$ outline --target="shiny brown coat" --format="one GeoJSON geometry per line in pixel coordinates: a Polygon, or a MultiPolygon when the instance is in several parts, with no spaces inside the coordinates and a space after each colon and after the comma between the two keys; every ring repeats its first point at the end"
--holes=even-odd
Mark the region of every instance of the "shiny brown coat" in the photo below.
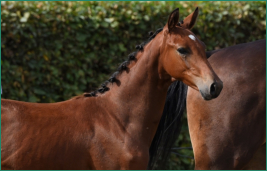
{"type": "Polygon", "coordinates": [[[254,42],[238,45],[215,51],[209,59],[211,65],[224,83],[224,88],[218,98],[210,101],[204,101],[197,91],[190,88],[188,89],[187,104],[187,111],[189,128],[195,159],[195,169],[217,169],[221,170],[228,169],[266,169],[266,40],[260,40],[254,42]]]}
{"type": "Polygon", "coordinates": [[[194,26],[198,12],[198,8],[184,20],[185,24],[189,23],[187,29],[177,26],[179,19],[179,10],[177,9],[171,13],[165,28],[143,47],[139,49],[134,61],[127,65],[127,69],[113,78],[107,86],[110,90],[103,93],[87,94],[93,97],[81,96],[62,102],[49,104],[30,103],[1,99],[1,163],[2,169],[101,169],[146,169],[149,158],[149,148],[162,114],[168,87],[175,80],[180,80],[200,91],[204,99],[211,99],[217,97],[222,89],[222,83],[213,71],[206,58],[203,44],[199,39],[192,40],[189,35],[196,36],[189,30],[194,26]],[[177,52],[182,47],[184,51],[177,52]]]}

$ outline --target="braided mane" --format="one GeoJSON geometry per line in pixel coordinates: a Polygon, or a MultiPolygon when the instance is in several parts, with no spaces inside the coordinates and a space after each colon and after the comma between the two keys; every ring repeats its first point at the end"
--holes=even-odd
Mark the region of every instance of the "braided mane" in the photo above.
{"type": "MultiPolygon", "coordinates": [[[[98,93],[100,93],[102,94],[111,89],[107,86],[110,84],[113,84],[114,82],[118,82],[118,75],[122,73],[123,71],[127,71],[129,69],[128,66],[132,61],[136,61],[136,55],[139,51],[143,51],[145,45],[151,41],[157,34],[163,30],[161,27],[160,29],[158,29],[153,33],[154,32],[149,32],[149,36],[150,36],[148,40],[144,42],[139,45],[136,46],[137,51],[133,52],[132,53],[128,55],[128,59],[121,64],[118,68],[116,72],[114,72],[108,80],[101,84],[101,87],[96,90],[93,91],[89,93],[85,93],[81,96],[86,97],[96,97],[98,93]]],[[[80,97],[79,95],[78,97],[80,97]]]]}

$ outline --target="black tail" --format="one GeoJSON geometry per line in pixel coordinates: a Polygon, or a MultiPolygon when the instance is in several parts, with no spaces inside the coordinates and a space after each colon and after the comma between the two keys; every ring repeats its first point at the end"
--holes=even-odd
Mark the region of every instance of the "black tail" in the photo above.
{"type": "Polygon", "coordinates": [[[181,129],[181,125],[180,122],[186,107],[187,85],[180,81],[176,81],[169,87],[166,100],[164,109],[163,114],[161,119],[156,133],[149,150],[150,155],[150,159],[148,169],[163,169],[164,165],[165,165],[171,151],[173,145],[177,139],[181,129]]]}

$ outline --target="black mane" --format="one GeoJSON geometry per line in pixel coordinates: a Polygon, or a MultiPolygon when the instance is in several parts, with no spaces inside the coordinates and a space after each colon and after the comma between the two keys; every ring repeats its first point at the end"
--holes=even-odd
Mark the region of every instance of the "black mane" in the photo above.
{"type": "Polygon", "coordinates": [[[164,29],[160,28],[153,33],[154,32],[149,32],[149,36],[150,36],[148,40],[144,42],[139,45],[136,46],[137,51],[134,52],[128,55],[128,59],[121,64],[118,68],[116,72],[113,73],[109,79],[102,84],[101,83],[101,87],[96,90],[89,93],[84,93],[83,96],[86,97],[93,97],[97,96],[97,93],[101,93],[102,94],[109,90],[108,84],[112,83],[117,82],[119,81],[117,77],[120,74],[124,71],[129,69],[128,66],[131,62],[136,60],[136,55],[138,52],[143,50],[144,46],[152,40],[157,34],[163,30],[164,29]]]}
{"type": "Polygon", "coordinates": [[[185,111],[186,106],[187,86],[183,82],[179,81],[174,81],[168,89],[167,96],[162,116],[155,135],[149,150],[150,158],[149,162],[148,169],[164,169],[164,167],[171,151],[172,146],[177,139],[179,135],[181,128],[181,119],[185,111]]]}

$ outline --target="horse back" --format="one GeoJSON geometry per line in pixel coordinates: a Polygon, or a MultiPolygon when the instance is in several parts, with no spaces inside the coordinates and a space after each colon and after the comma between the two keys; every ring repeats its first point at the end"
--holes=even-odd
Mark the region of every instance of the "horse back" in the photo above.
{"type": "Polygon", "coordinates": [[[1,99],[1,161],[2,169],[58,169],[62,168],[69,169],[88,169],[88,162],[90,159],[88,152],[90,139],[94,136],[93,123],[87,117],[94,117],[92,116],[83,114],[86,109],[81,102],[77,103],[72,100],[58,103],[46,104],[30,103],[1,99]]]}
{"type": "Polygon", "coordinates": [[[109,106],[109,110],[106,109],[108,101],[102,97],[92,98],[82,98],[76,98],[63,102],[47,104],[31,103],[2,99],[1,116],[1,122],[2,126],[1,133],[1,161],[2,169],[20,169],[27,170],[32,169],[36,170],[41,169],[51,170],[65,169],[80,170],[102,168],[102,162],[106,163],[105,168],[120,168],[118,162],[122,156],[128,156],[127,150],[121,148],[126,148],[124,144],[125,134],[124,126],[120,124],[121,122],[111,110],[116,107],[109,106]],[[111,145],[113,148],[106,148],[111,145]]]}
{"type": "Polygon", "coordinates": [[[207,59],[211,57],[214,58],[215,63],[220,63],[218,62],[226,58],[224,57],[226,56],[231,56],[234,58],[238,58],[259,57],[261,61],[262,60],[264,59],[261,57],[265,56],[266,52],[266,39],[260,39],[262,40],[253,41],[255,42],[244,43],[232,46],[225,48],[220,49],[206,52],[207,59]]]}

